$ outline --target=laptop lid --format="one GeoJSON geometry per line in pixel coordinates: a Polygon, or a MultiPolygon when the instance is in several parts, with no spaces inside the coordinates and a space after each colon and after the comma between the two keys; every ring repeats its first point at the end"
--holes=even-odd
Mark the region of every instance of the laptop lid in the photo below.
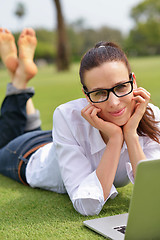
{"type": "Polygon", "coordinates": [[[144,160],[139,163],[137,167],[136,177],[129,209],[129,217],[127,214],[123,214],[102,218],[100,218],[84,221],[85,225],[95,231],[111,239],[118,239],[116,240],[123,239],[136,239],[134,240],[143,239],[160,239],[160,160],[144,160]],[[127,223],[127,227],[125,236],[120,231],[114,230],[118,227],[120,230],[127,223]],[[127,217],[128,217],[128,221],[127,221],[127,217]]]}
{"type": "Polygon", "coordinates": [[[142,239],[160,239],[160,160],[146,160],[139,162],[137,169],[134,187],[131,201],[129,209],[129,213],[126,232],[125,239],[137,239],[135,240],[142,239]]]}

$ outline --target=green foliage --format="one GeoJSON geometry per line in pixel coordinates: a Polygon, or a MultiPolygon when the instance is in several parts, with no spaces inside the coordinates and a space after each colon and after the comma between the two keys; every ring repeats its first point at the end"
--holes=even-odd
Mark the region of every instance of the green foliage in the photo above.
{"type": "Polygon", "coordinates": [[[151,20],[156,22],[160,20],[160,1],[158,0],[145,0],[137,5],[137,6],[132,9],[131,13],[131,17],[137,22],[147,22],[151,20]]]}
{"type": "Polygon", "coordinates": [[[131,31],[125,43],[125,46],[128,51],[130,55],[156,55],[160,54],[160,40],[159,42],[160,36],[160,1],[158,0],[145,0],[132,9],[131,15],[134,20],[136,24],[134,28],[131,31]]]}
{"type": "Polygon", "coordinates": [[[160,40],[159,42],[160,36],[160,24],[156,22],[150,21],[146,23],[140,23],[138,24],[136,29],[131,30],[130,34],[127,40],[126,41],[126,48],[127,48],[130,55],[159,55],[160,53],[160,40]]]}
{"type": "Polygon", "coordinates": [[[37,47],[35,53],[35,59],[45,59],[49,62],[51,60],[55,60],[56,56],[56,48],[53,46],[53,42],[52,44],[50,43],[39,41],[38,42],[37,47]]]}
{"type": "Polygon", "coordinates": [[[121,45],[123,41],[123,38],[121,32],[118,30],[113,29],[106,27],[102,27],[98,29],[89,29],[81,28],[77,30],[75,26],[74,28],[74,25],[71,25],[68,29],[68,34],[71,52],[72,54],[72,59],[77,59],[79,60],[84,53],[85,53],[87,49],[94,47],[95,44],[100,41],[113,41],[118,43],[121,45]]]}
{"type": "Polygon", "coordinates": [[[151,102],[156,105],[160,107],[160,98],[159,89],[160,83],[159,85],[160,73],[159,68],[160,56],[154,56],[150,57],[145,57],[133,58],[130,60],[131,68],[132,66],[132,71],[135,72],[137,82],[138,86],[141,86],[151,93],[151,102]]]}

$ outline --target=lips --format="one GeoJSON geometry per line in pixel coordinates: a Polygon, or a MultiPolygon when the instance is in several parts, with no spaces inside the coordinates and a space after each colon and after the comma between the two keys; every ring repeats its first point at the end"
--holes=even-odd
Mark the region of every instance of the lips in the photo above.
{"type": "Polygon", "coordinates": [[[115,117],[121,116],[124,112],[125,111],[125,107],[120,110],[114,112],[110,112],[111,115],[115,117]]]}

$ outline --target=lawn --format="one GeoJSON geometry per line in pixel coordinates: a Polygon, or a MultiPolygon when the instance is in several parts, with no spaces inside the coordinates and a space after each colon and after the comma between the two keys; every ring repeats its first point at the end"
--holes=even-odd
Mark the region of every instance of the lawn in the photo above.
{"type": "MultiPolygon", "coordinates": [[[[103,237],[89,230],[83,226],[83,220],[94,218],[82,216],[74,210],[68,196],[38,189],[33,189],[22,185],[0,175],[0,239],[17,239],[21,240],[30,239],[36,240],[55,239],[63,240],[94,239],[104,239],[103,237]]],[[[52,128],[52,115],[55,108],[60,104],[83,96],[81,90],[81,86],[79,82],[78,69],[78,64],[73,64],[69,72],[57,73],[54,67],[50,65],[39,69],[37,76],[32,81],[30,85],[35,87],[36,93],[33,99],[36,107],[41,111],[42,125],[43,129],[47,130],[52,128]]],[[[131,66],[137,77],[138,85],[143,86],[149,91],[151,92],[152,102],[156,104],[160,107],[159,81],[160,77],[160,72],[159,68],[160,64],[160,57],[154,57],[150,58],[139,58],[131,59],[131,66]]],[[[103,208],[99,216],[100,217],[122,213],[126,213],[128,210],[132,189],[132,183],[127,186],[118,190],[119,194],[114,200],[108,201],[103,208]]],[[[5,86],[9,78],[7,73],[4,69],[0,69],[0,98],[1,102],[5,93],[5,86]]]]}

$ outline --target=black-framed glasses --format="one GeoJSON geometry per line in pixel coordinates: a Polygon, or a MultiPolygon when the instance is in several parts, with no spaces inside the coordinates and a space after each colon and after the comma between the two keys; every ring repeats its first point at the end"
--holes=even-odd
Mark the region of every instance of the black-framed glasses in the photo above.
{"type": "Polygon", "coordinates": [[[94,103],[98,103],[103,102],[108,100],[110,92],[113,92],[115,96],[120,97],[126,96],[126,95],[130,94],[133,90],[133,79],[132,72],[129,76],[129,79],[132,79],[128,81],[117,85],[109,89],[101,89],[88,92],[85,91],[85,89],[84,89],[84,93],[89,97],[90,101],[94,103]]]}

